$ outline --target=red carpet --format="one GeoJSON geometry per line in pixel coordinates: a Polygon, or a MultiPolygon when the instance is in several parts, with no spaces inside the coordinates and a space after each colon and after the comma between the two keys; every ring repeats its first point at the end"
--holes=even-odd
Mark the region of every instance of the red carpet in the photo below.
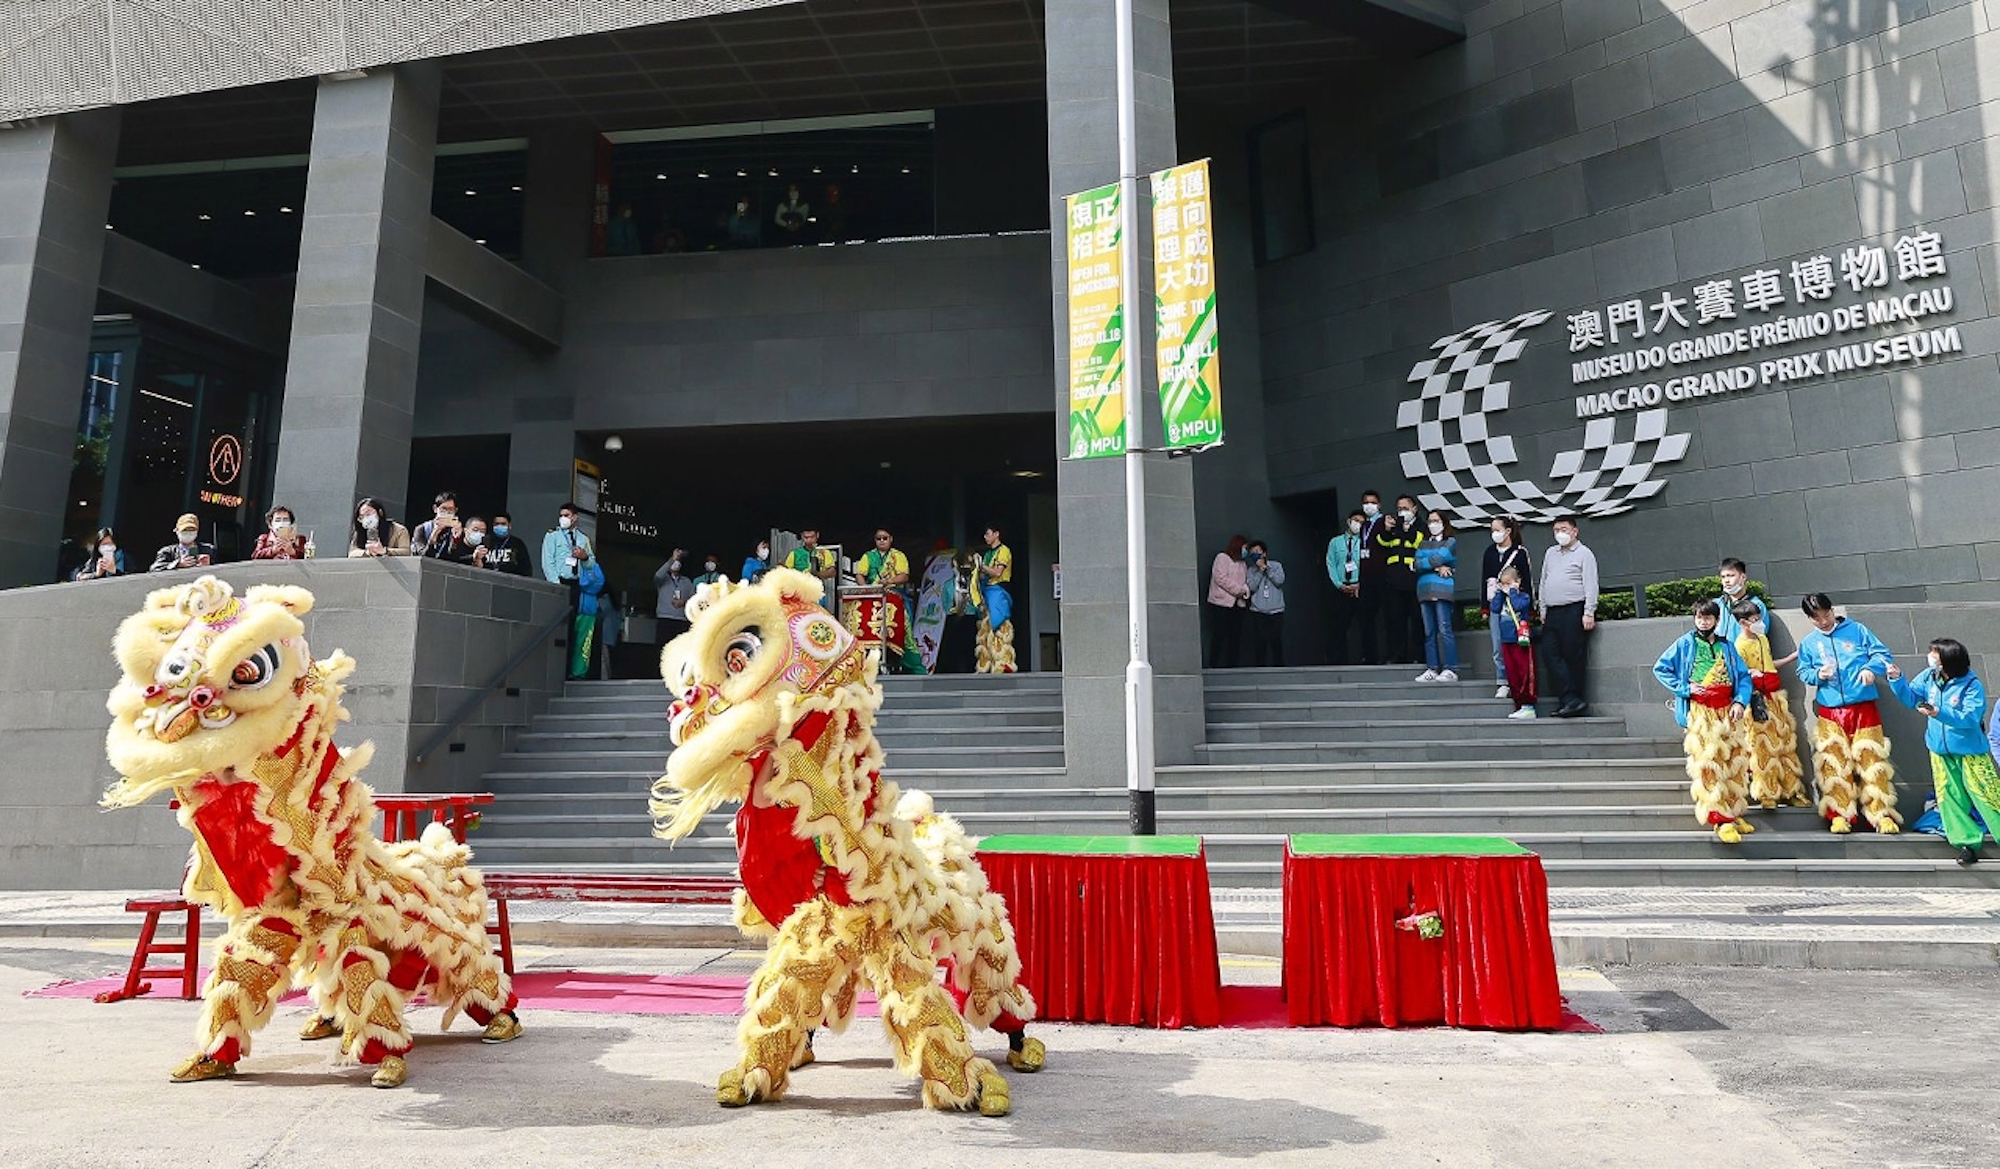
{"type": "MultiPolygon", "coordinates": [[[[741,1011],[747,979],[739,976],[656,976],[565,971],[523,971],[513,978],[523,1011],[537,1010],[675,1016],[734,1016],[741,1011]]],[[[1222,1000],[1222,1027],[1238,1029],[1282,1029],[1288,1026],[1284,1000],[1279,987],[1224,986],[1222,1000]]],[[[59,982],[29,993],[32,998],[89,999],[122,986],[122,975],[79,982],[59,982]]],[[[1560,1031],[1567,1033],[1601,1033],[1601,1029],[1566,1009],[1560,1031]]],[[[137,1001],[173,1001],[179,980],[153,980],[154,990],[137,1001]]],[[[879,1011],[872,995],[864,991],[858,997],[856,1015],[873,1018],[879,1011]]],[[[305,1002],[305,993],[296,990],[282,1001],[293,1006],[305,1002]]]]}

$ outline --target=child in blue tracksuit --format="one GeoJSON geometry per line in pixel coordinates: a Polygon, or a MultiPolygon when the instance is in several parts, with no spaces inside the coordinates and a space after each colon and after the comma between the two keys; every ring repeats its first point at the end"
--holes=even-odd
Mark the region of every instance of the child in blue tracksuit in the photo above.
{"type": "Polygon", "coordinates": [[[1456,556],[1455,539],[1443,512],[1435,510],[1428,513],[1427,536],[1420,541],[1414,555],[1414,566],[1418,574],[1416,591],[1425,633],[1426,670],[1416,681],[1457,682],[1457,657],[1453,619],[1456,556]]]}
{"type": "Polygon", "coordinates": [[[1697,822],[1714,829],[1718,841],[1733,844],[1755,829],[1746,821],[1747,754],[1743,744],[1743,717],[1753,692],[1750,671],[1733,644],[1719,632],[1720,605],[1705,600],[1694,607],[1695,629],[1674,642],[1655,663],[1654,676],[1674,695],[1677,722],[1685,729],[1684,747],[1697,822]]]}
{"type": "Polygon", "coordinates": [[[1820,812],[1836,835],[1851,832],[1859,814],[1879,833],[1892,834],[1902,831],[1889,746],[1877,706],[1876,684],[1893,662],[1884,644],[1862,624],[1835,613],[1832,601],[1822,592],[1806,596],[1801,607],[1816,628],[1801,640],[1796,667],[1799,679],[1814,692],[1813,754],[1820,812]]]}
{"type": "Polygon", "coordinates": [[[2000,781],[1988,737],[1981,733],[1986,697],[1982,682],[1971,670],[1968,650],[1956,639],[1940,638],[1929,643],[1928,668],[1907,682],[1893,662],[1884,674],[1897,698],[1928,718],[1925,742],[1931,753],[1937,805],[1947,841],[1960,851],[1960,865],[1975,864],[1986,833],[1981,824],[2000,824],[2000,781]]]}

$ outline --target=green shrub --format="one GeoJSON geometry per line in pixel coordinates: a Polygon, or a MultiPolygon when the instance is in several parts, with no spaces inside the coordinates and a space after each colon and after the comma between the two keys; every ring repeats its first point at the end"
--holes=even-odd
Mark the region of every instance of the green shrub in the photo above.
{"type": "Polygon", "coordinates": [[[1463,628],[1470,630],[1486,630],[1489,623],[1488,615],[1482,606],[1476,604],[1467,606],[1462,611],[1463,628]]]}
{"type": "MultiPolygon", "coordinates": [[[[1646,605],[1650,617],[1684,617],[1690,614],[1694,606],[1701,601],[1714,599],[1722,595],[1722,587],[1718,575],[1659,582],[1645,586],[1646,605]]],[[[1769,602],[1767,590],[1761,582],[1752,579],[1746,587],[1749,594],[1769,602]]]]}
{"type": "Polygon", "coordinates": [[[1630,588],[1600,592],[1595,615],[1598,621],[1613,621],[1631,619],[1636,616],[1636,601],[1634,592],[1630,588]]]}

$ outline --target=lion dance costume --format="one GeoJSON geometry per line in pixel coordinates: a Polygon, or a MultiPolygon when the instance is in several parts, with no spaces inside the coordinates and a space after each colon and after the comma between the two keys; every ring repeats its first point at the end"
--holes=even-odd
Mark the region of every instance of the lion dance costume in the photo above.
{"type": "Polygon", "coordinates": [[[1653,669],[1657,678],[1675,695],[1676,720],[1685,728],[1684,743],[1696,821],[1714,829],[1718,841],[1733,844],[1755,829],[1743,817],[1746,810],[1742,712],[1752,696],[1750,674],[1736,648],[1711,628],[1687,632],[1664,652],[1653,669]]]}
{"type": "Polygon", "coordinates": [[[1902,830],[1890,746],[1880,719],[1874,678],[1884,675],[1892,660],[1884,644],[1864,625],[1840,616],[1829,631],[1814,630],[1801,641],[1797,666],[1800,679],[1815,690],[1812,740],[1819,809],[1834,834],[1850,833],[1860,815],[1879,833],[1894,834],[1902,830]]]}
{"type": "Polygon", "coordinates": [[[1802,808],[1809,803],[1804,787],[1795,726],[1770,647],[1768,636],[1740,628],[1734,644],[1751,672],[1752,690],[1763,702],[1763,717],[1751,721],[1747,728],[1751,799],[1768,811],[1782,802],[1802,808]]]}
{"type": "Polygon", "coordinates": [[[305,983],[319,1012],[301,1038],[342,1037],[343,1059],[376,1067],[370,1082],[381,1088],[403,1083],[413,1040],[404,1020],[404,1003],[423,990],[444,1006],[447,1026],[461,1009],[484,1027],[487,1042],[509,1041],[521,1033],[510,983],[486,934],[487,898],[467,851],[443,825],[431,825],[419,841],[386,846],[373,834],[373,793],[356,776],[373,752],[367,743],[344,755],[333,744],[333,732],[349,716],[339,700],[355,662],[340,651],[315,662],[303,635],[312,595],[296,587],[253,586],[239,600],[222,581],[207,575],[190,584],[155,592],[116,632],[115,653],[124,675],[109,696],[108,757],[123,778],[102,797],[105,807],[131,807],[170,790],[180,803],[179,820],[195,837],[183,892],[226,917],[198,1026],[199,1050],[174,1071],[175,1083],[230,1076],[291,985],[305,983]]]}
{"type": "Polygon", "coordinates": [[[957,825],[916,801],[898,811],[902,792],[880,776],[883,754],[871,728],[881,700],[876,663],[818,604],[822,585],[804,574],[778,568],[756,585],[719,584],[702,589],[688,607],[691,628],[663,651],[662,674],[676,697],[670,712],[674,751],[652,802],[657,836],[678,840],[723,802],[740,802],[735,829],[743,888],[736,900],[736,921],[746,934],[770,938],[767,957],[749,985],[739,1032],[740,1062],[719,1078],[718,1103],[733,1107],[782,1097],[792,1070],[810,1060],[810,1033],[821,1024],[841,1030],[851,1017],[860,977],[873,986],[900,1070],[921,1077],[924,1105],[1002,1115],[1009,1110],[1008,1083],[967,1041],[967,1023],[1010,1031],[1009,1065],[1025,1073],[1042,1066],[1044,1045],[1020,1034],[1036,1008],[1018,979],[1020,966],[1004,905],[986,886],[957,825]],[[935,976],[940,959],[950,961],[952,986],[964,996],[964,1016],[935,976]]]}

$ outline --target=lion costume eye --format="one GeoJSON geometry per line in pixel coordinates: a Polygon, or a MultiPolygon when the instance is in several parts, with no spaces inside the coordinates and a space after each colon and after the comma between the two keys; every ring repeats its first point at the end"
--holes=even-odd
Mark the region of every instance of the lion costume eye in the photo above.
{"type": "Polygon", "coordinates": [[[231,687],[240,690],[254,690],[268,684],[276,672],[280,653],[276,645],[267,645],[236,664],[231,672],[231,687]]]}
{"type": "Polygon", "coordinates": [[[723,658],[725,671],[731,675],[738,675],[745,671],[761,647],[761,638],[758,630],[754,627],[735,634],[727,644],[723,658]]]}

